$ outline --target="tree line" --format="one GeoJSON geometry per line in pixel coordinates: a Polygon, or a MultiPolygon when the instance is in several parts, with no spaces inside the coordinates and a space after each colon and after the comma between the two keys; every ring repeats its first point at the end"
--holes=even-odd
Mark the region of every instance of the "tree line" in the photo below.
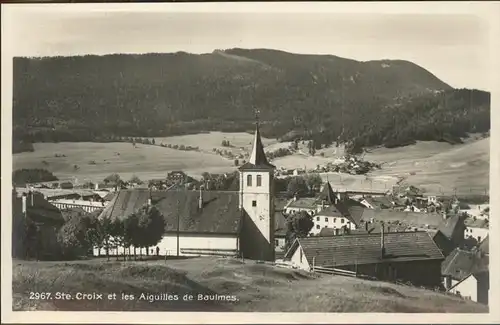
{"type": "MultiPolygon", "coordinates": [[[[142,256],[143,249],[146,249],[146,255],[150,255],[149,248],[158,244],[164,234],[165,221],[163,216],[155,206],[146,206],[123,219],[98,218],[98,214],[74,210],[62,211],[65,216],[64,224],[56,229],[55,238],[57,242],[57,247],[50,259],[63,260],[77,259],[87,256],[93,256],[93,249],[103,250],[108,259],[112,256],[119,258],[119,248],[123,249],[122,256],[125,261],[127,256],[137,257],[137,248],[142,256]]],[[[15,257],[27,259],[33,258],[44,259],[39,253],[40,242],[44,236],[42,227],[45,227],[24,216],[15,216],[13,224],[13,249],[15,257]]]]}
{"type": "Polygon", "coordinates": [[[226,58],[217,53],[201,56],[183,53],[165,54],[150,54],[137,57],[122,55],[42,58],[15,58],[14,63],[14,87],[13,112],[14,140],[24,143],[70,141],[111,141],[115,136],[156,137],[195,133],[206,131],[243,132],[254,128],[253,106],[261,110],[261,131],[263,136],[286,139],[300,138],[314,141],[314,150],[336,142],[349,143],[348,149],[355,152],[366,146],[379,145],[395,146],[404,145],[416,140],[456,141],[467,132],[487,132],[490,122],[489,93],[476,90],[453,89],[425,70],[409,62],[401,61],[389,61],[390,69],[382,68],[380,62],[363,63],[331,56],[297,55],[277,51],[233,49],[227,53],[252,59],[241,61],[226,58]]]}

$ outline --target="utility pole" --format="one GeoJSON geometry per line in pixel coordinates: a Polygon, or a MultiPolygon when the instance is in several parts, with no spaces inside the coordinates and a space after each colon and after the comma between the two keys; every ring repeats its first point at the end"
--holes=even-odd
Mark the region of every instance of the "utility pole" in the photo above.
{"type": "Polygon", "coordinates": [[[179,257],[180,253],[179,241],[180,235],[180,202],[181,201],[177,200],[177,246],[177,257],[179,257]]]}

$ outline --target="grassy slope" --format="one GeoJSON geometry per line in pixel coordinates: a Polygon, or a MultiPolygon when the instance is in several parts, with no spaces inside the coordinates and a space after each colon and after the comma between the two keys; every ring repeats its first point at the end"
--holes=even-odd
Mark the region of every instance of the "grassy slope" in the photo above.
{"type": "Polygon", "coordinates": [[[182,310],[217,311],[302,312],[455,312],[459,313],[486,312],[488,307],[430,291],[385,283],[368,281],[338,276],[325,276],[317,277],[304,272],[279,268],[250,261],[243,263],[239,259],[197,258],[195,259],[169,261],[131,262],[103,262],[96,260],[76,262],[25,262],[13,261],[13,310],[141,310],[145,311],[182,310]],[[238,302],[168,302],[126,301],[119,299],[115,301],[86,302],[75,300],[65,301],[55,300],[42,302],[28,299],[30,291],[49,292],[54,296],[56,291],[70,293],[82,292],[115,293],[119,296],[123,293],[133,294],[137,297],[142,293],[150,294],[165,293],[183,295],[187,293],[196,295],[200,293],[207,294],[234,295],[238,298],[238,302]]]}
{"type": "MultiPolygon", "coordinates": [[[[202,152],[189,152],[139,144],[137,149],[126,143],[43,143],[35,144],[36,152],[15,154],[13,168],[46,168],[61,178],[76,176],[80,179],[102,179],[115,171],[127,180],[133,173],[144,179],[164,177],[168,171],[182,169],[196,177],[205,172],[225,172],[234,170],[233,161],[216,155],[212,152],[213,148],[225,149],[238,153],[250,150],[253,140],[253,135],[246,133],[233,133],[213,132],[208,134],[189,135],[163,138],[156,138],[157,143],[166,143],[199,147],[202,152]],[[233,147],[225,148],[221,146],[222,140],[229,140],[233,147]],[[53,157],[56,153],[64,154],[68,157],[59,158],[53,157]],[[81,168],[76,171],[72,168],[75,163],[81,168]],[[97,165],[90,165],[89,160],[95,160],[97,165]],[[42,160],[48,161],[48,165],[43,165],[42,160]]],[[[393,149],[375,148],[365,155],[366,160],[384,163],[383,169],[366,176],[330,174],[328,178],[334,187],[342,188],[388,190],[395,184],[398,176],[405,177],[412,184],[423,187],[432,193],[442,190],[450,194],[456,186],[458,194],[484,194],[484,190],[489,187],[489,137],[453,146],[447,143],[431,142],[419,142],[415,145],[393,149]]],[[[294,168],[315,168],[318,164],[322,165],[343,154],[342,148],[331,147],[318,151],[318,155],[312,157],[306,154],[307,150],[301,143],[299,153],[272,161],[277,167],[294,168]],[[325,157],[320,157],[319,152],[324,152],[325,157]]],[[[271,139],[263,139],[267,151],[282,147],[288,147],[289,143],[279,143],[271,139]]]]}

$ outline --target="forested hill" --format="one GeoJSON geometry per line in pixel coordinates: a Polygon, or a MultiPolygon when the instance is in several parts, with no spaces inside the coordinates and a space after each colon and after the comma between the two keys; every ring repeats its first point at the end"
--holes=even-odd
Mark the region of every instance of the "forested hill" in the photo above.
{"type": "Polygon", "coordinates": [[[483,132],[489,130],[489,93],[465,90],[455,90],[421,67],[407,61],[391,60],[360,62],[329,55],[301,55],[272,50],[260,49],[252,50],[233,49],[198,55],[181,52],[168,54],[118,55],[39,58],[14,58],[14,138],[19,141],[101,141],[117,135],[130,136],[162,136],[211,130],[242,131],[251,129],[254,118],[254,107],[260,110],[264,136],[286,138],[298,136],[316,139],[317,145],[335,140],[353,140],[356,145],[392,144],[420,138],[430,139],[456,137],[470,131],[483,132]]]}

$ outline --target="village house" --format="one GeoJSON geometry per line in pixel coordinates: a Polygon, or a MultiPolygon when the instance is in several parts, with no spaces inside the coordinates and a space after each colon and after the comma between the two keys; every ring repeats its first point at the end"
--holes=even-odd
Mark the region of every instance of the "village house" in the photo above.
{"type": "Polygon", "coordinates": [[[488,219],[479,219],[475,217],[469,217],[464,220],[465,228],[465,238],[472,238],[479,243],[488,236],[489,232],[489,223],[488,219]]]}
{"type": "Polygon", "coordinates": [[[362,205],[370,209],[390,209],[394,207],[394,204],[390,198],[385,196],[380,197],[378,196],[364,196],[364,197],[360,202],[362,205]]]}
{"type": "Polygon", "coordinates": [[[468,251],[457,248],[442,262],[442,270],[443,284],[447,292],[454,293],[471,300],[484,304],[488,304],[489,288],[489,257],[478,251],[468,251]]]}
{"type": "MultiPolygon", "coordinates": [[[[248,162],[239,167],[240,181],[240,191],[204,191],[176,190],[154,191],[150,189],[136,189],[120,190],[98,218],[124,219],[141,208],[148,205],[156,207],[166,220],[165,235],[155,247],[146,248],[155,251],[157,246],[162,255],[236,255],[251,259],[275,261],[275,207],[273,189],[275,167],[267,161],[261,139],[258,125],[257,125],[252,152],[248,162]]],[[[94,255],[106,254],[104,249],[95,248],[94,255]]],[[[123,253],[123,248],[119,248],[118,253],[123,253]]]]}
{"type": "Polygon", "coordinates": [[[431,287],[441,286],[441,263],[445,258],[430,236],[425,232],[396,232],[386,233],[382,230],[379,234],[348,234],[340,236],[297,238],[285,255],[285,260],[298,268],[314,272],[314,267],[337,269],[354,272],[359,276],[368,276],[379,280],[409,282],[415,285],[431,287]]]}
{"type": "Polygon", "coordinates": [[[372,223],[376,221],[391,225],[403,224],[412,228],[411,230],[421,230],[436,229],[443,223],[443,216],[436,213],[420,213],[404,211],[388,210],[387,209],[381,210],[370,209],[356,206],[349,207],[350,214],[354,220],[359,220],[359,224],[366,222],[372,223]]]}
{"type": "Polygon", "coordinates": [[[16,188],[16,192],[21,193],[35,192],[40,194],[49,202],[61,210],[80,207],[87,212],[91,212],[102,209],[106,206],[107,202],[100,194],[92,190],[78,189],[55,189],[37,188],[33,189],[25,188],[16,188]]]}
{"type": "Polygon", "coordinates": [[[167,176],[166,180],[169,185],[175,184],[179,185],[182,185],[187,181],[188,177],[183,171],[172,171],[167,174],[167,176]]]}
{"type": "Polygon", "coordinates": [[[318,203],[318,202],[317,198],[313,198],[305,197],[304,198],[294,197],[285,207],[285,213],[288,214],[298,213],[299,212],[304,211],[311,215],[315,215],[321,207],[318,203]]]}
{"type": "Polygon", "coordinates": [[[24,258],[28,257],[40,259],[50,259],[54,258],[58,251],[57,232],[64,223],[64,220],[60,210],[45,199],[42,194],[34,192],[28,192],[20,194],[13,190],[12,199],[12,210],[13,220],[12,229],[12,251],[13,257],[19,257],[24,258]]]}

